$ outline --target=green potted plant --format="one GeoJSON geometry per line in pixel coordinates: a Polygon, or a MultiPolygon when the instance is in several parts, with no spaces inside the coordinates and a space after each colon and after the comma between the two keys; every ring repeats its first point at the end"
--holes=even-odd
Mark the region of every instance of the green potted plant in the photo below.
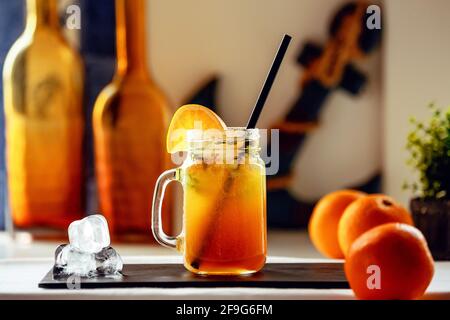
{"type": "Polygon", "coordinates": [[[405,188],[411,190],[416,196],[409,202],[415,224],[424,234],[434,258],[440,260],[450,260],[450,254],[450,110],[443,112],[431,103],[430,108],[432,115],[428,122],[419,121],[413,118],[410,123],[415,127],[408,135],[407,150],[411,153],[407,163],[418,175],[418,181],[411,183],[405,183],[405,188]]]}

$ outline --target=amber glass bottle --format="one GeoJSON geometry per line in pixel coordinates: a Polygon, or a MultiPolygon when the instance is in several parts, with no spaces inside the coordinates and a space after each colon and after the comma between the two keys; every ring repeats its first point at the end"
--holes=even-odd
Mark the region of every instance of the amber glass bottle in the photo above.
{"type": "Polygon", "coordinates": [[[14,225],[21,228],[40,227],[66,228],[71,221],[82,216],[81,181],[81,171],[83,125],[82,99],[83,75],[81,59],[75,51],[65,42],[59,26],[56,0],[27,0],[27,13],[25,30],[11,48],[6,58],[3,72],[6,131],[6,145],[9,199],[11,213],[14,225]]]}
{"type": "Polygon", "coordinates": [[[95,142],[96,170],[101,211],[108,219],[114,239],[136,241],[152,239],[150,226],[151,216],[151,201],[156,180],[168,163],[165,151],[165,138],[168,116],[167,100],[151,78],[146,61],[145,8],[145,0],[116,0],[117,68],[114,79],[100,94],[95,104],[93,114],[93,123],[95,142]]]}

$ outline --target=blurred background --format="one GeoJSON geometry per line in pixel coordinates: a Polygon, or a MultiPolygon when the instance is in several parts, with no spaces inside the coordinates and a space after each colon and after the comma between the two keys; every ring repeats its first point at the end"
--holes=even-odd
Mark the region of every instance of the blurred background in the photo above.
{"type": "MultiPolygon", "coordinates": [[[[402,190],[403,181],[413,175],[405,163],[408,156],[405,148],[410,116],[427,117],[429,113],[426,107],[432,101],[445,108],[450,100],[448,77],[450,71],[450,42],[446,39],[450,26],[450,2],[443,0],[407,0],[385,1],[370,1],[381,8],[381,37],[376,47],[359,59],[352,59],[351,63],[364,77],[364,84],[353,94],[335,87],[331,90],[318,115],[316,128],[308,132],[292,163],[290,184],[282,186],[293,198],[306,204],[306,209],[295,211],[282,219],[277,218],[281,213],[269,213],[269,227],[304,229],[308,218],[308,209],[323,195],[334,190],[359,186],[373,192],[385,192],[407,205],[412,196],[411,192],[402,190]]],[[[294,106],[303,89],[302,83],[308,68],[297,61],[307,44],[312,42],[324,48],[332,37],[329,30],[332,17],[349,1],[335,0],[263,0],[227,1],[209,0],[174,1],[148,0],[143,13],[146,45],[145,57],[151,77],[164,94],[169,117],[177,107],[189,102],[196,96],[209,103],[230,127],[245,125],[281,37],[285,33],[291,34],[293,40],[258,124],[260,128],[274,127],[294,106]]],[[[82,106],[84,126],[82,155],[83,159],[82,215],[99,212],[99,198],[95,172],[92,114],[99,93],[113,78],[116,68],[116,8],[113,0],[57,1],[60,30],[73,51],[80,54],[84,74],[82,106]],[[66,22],[76,11],[67,11],[72,4],[80,8],[81,28],[68,29],[66,22]]],[[[24,29],[26,1],[0,0],[0,65],[3,69],[7,53],[24,29]]],[[[0,229],[13,224],[8,203],[8,167],[5,163],[5,121],[2,112],[1,125],[1,196],[0,229]]],[[[125,8],[126,28],[136,31],[139,26],[129,22],[134,19],[125,8]]],[[[176,200],[174,211],[180,213],[180,202],[176,200]]],[[[1,95],[8,85],[0,82],[1,95]]],[[[140,41],[131,35],[127,41],[140,41]]],[[[10,81],[8,77],[4,71],[4,81],[10,81]]],[[[165,149],[151,151],[161,154],[165,149]]],[[[0,103],[5,107],[3,95],[0,103]]]]}

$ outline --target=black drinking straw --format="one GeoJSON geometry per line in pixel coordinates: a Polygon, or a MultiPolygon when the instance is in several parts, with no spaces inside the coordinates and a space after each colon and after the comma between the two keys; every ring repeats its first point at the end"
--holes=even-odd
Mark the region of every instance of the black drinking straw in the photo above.
{"type": "Polygon", "coordinates": [[[288,47],[292,37],[286,34],[285,34],[282,40],[269,72],[253,110],[247,125],[246,128],[251,129],[255,128],[258,120],[266,101],[275,79],[288,47]]]}

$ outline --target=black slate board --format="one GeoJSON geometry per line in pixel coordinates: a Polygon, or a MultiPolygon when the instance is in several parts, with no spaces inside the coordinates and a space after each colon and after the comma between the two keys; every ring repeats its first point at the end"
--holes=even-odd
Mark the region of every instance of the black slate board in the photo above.
{"type": "MultiPolygon", "coordinates": [[[[120,288],[141,287],[172,288],[195,287],[248,287],[271,288],[311,288],[316,289],[349,288],[343,269],[343,263],[269,263],[258,273],[245,276],[198,276],[188,272],[181,264],[125,264],[123,270],[123,275],[115,278],[107,278],[81,279],[80,288],[120,288]]],[[[39,288],[56,289],[68,289],[65,279],[54,280],[51,269],[39,284],[39,288]]]]}

